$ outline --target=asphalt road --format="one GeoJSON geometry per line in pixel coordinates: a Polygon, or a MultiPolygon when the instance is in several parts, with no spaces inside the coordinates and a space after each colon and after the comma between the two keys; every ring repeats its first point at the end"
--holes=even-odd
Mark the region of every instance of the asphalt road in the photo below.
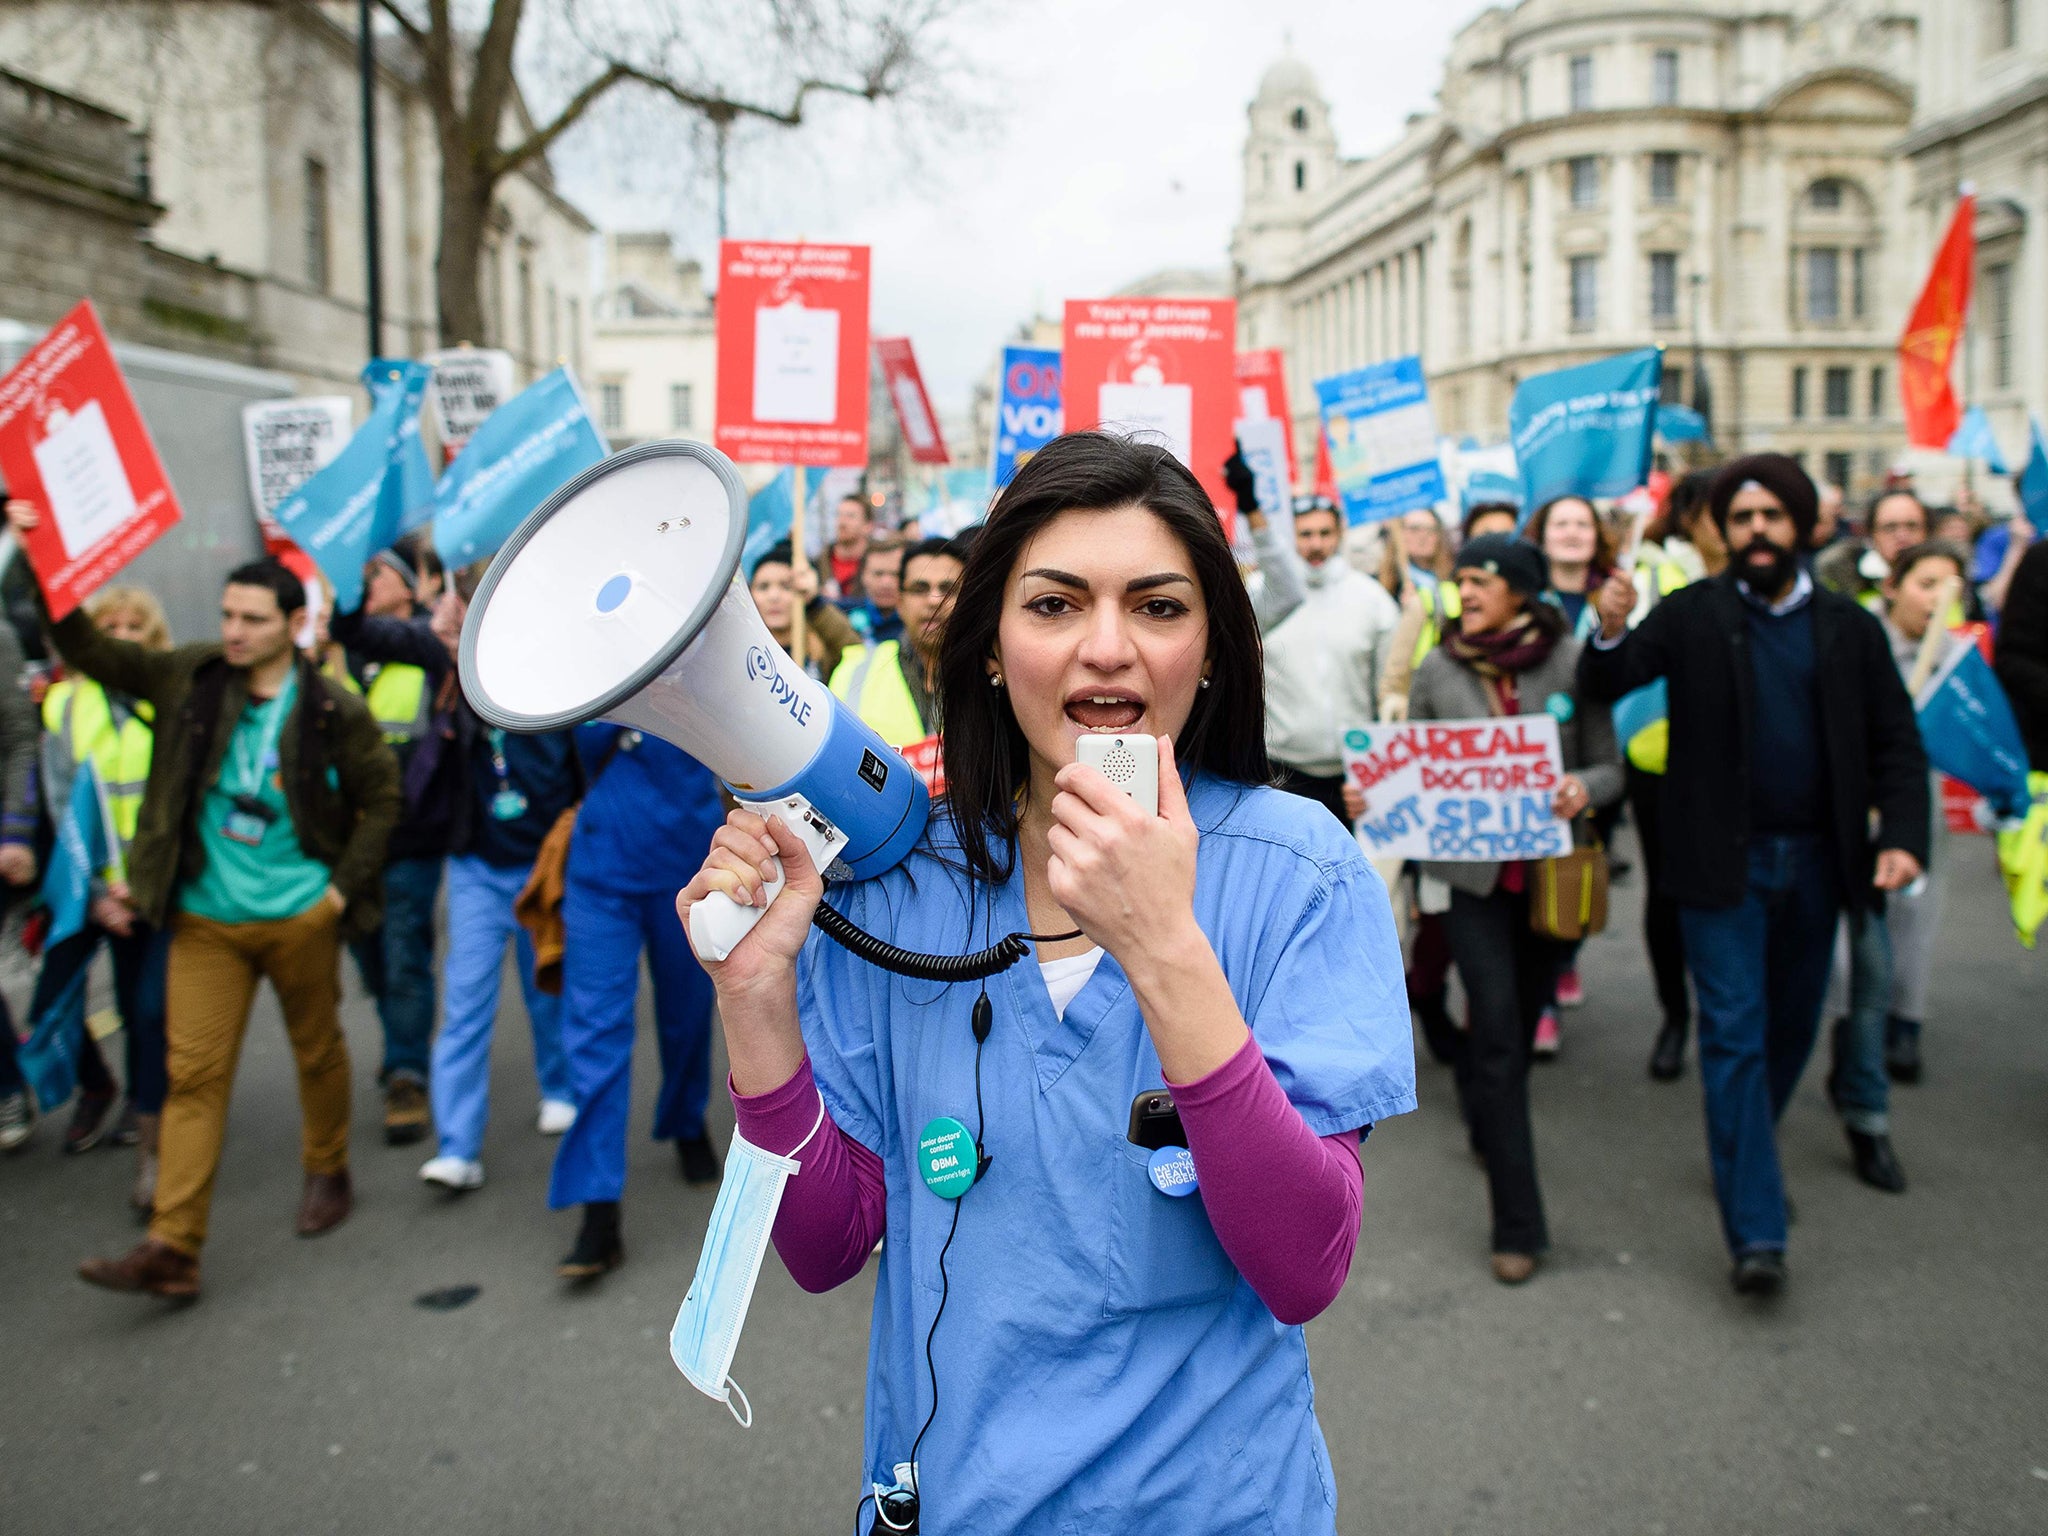
{"type": "MultiPolygon", "coordinates": [[[[1309,1333],[1345,1532],[1567,1533],[2040,1532],[2048,1529],[2048,963],[2014,944],[1982,846],[1953,904],[1934,990],[1927,1084],[1896,1095],[1897,1142],[1913,1186],[1902,1199],[1861,1187],[1811,1075],[1781,1134],[1798,1210],[1789,1295],[1763,1310],[1729,1292],[1705,1166],[1696,1074],[1671,1087],[1645,1078],[1652,1002],[1626,887],[1617,924],[1586,951],[1587,1006],[1566,1016],[1564,1056],[1536,1082],[1538,1150],[1557,1250],[1532,1285],[1509,1292],[1487,1276],[1484,1195],[1440,1070],[1425,1068],[1422,1113],[1382,1126],[1368,1147],[1365,1234],[1347,1291],[1309,1333]]],[[[0,1168],[0,1531],[12,1533],[543,1532],[826,1533],[852,1528],[870,1278],[810,1299],[769,1260],[736,1369],[756,1405],[751,1433],[683,1384],[664,1347],[713,1198],[683,1186],[667,1148],[636,1141],[626,1213],[627,1266],[593,1291],[568,1291],[552,1275],[574,1220],[543,1208],[550,1144],[535,1133],[530,1051],[513,1001],[497,1057],[486,1189],[451,1202],[417,1183],[418,1152],[383,1148],[370,1076],[377,1026],[356,1000],[358,1213],[314,1242],[295,1239],[297,1113],[287,1051],[267,1001],[245,1052],[198,1306],[183,1310],[93,1291],[72,1277],[79,1257],[129,1245],[126,1153],[59,1156],[54,1124],[0,1168]],[[481,1288],[468,1306],[434,1312],[415,1299],[457,1284],[481,1288]]],[[[652,1106],[652,1043],[642,1039],[639,1124],[652,1106]]]]}

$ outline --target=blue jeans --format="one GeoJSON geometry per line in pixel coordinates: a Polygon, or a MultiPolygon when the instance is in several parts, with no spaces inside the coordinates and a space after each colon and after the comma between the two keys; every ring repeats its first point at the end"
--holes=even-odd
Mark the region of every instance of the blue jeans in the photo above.
{"type": "Polygon", "coordinates": [[[1893,974],[1892,951],[1887,922],[1878,914],[1864,914],[1860,922],[1852,915],[1847,921],[1848,979],[1846,1012],[1834,1028],[1832,1069],[1827,1083],[1830,1099],[1847,1128],[1868,1135],[1889,1135],[1889,1081],[1885,1060],[1893,974]]]}
{"type": "Polygon", "coordinates": [[[84,1017],[84,975],[101,943],[108,945],[112,959],[116,1004],[123,1026],[127,1096],[136,1113],[159,1114],[168,1089],[166,1057],[166,970],[169,945],[169,930],[154,930],[138,918],[125,938],[91,924],[45,951],[29,1008],[30,1022],[40,1025],[49,1009],[63,1005],[69,1017],[63,1026],[78,1031],[78,1084],[85,1093],[110,1095],[117,1089],[84,1017]]]}
{"type": "Polygon", "coordinates": [[[631,1061],[636,1034],[640,950],[647,949],[655,992],[656,1030],[663,1077],[651,1135],[658,1141],[701,1138],[710,1084],[710,1019],[713,991],[709,977],[697,962],[678,919],[672,892],[618,892],[577,878],[572,865],[563,906],[565,933],[561,1035],[580,1114],[557,1150],[548,1197],[552,1208],[620,1199],[624,1187],[631,1061]]]}
{"type": "Polygon", "coordinates": [[[513,903],[531,871],[529,865],[503,869],[466,855],[447,860],[449,945],[444,974],[444,1015],[442,1029],[433,1046],[429,1087],[441,1154],[476,1160],[480,1155],[488,1112],[489,1058],[506,944],[516,943],[520,978],[533,1038],[534,1062],[542,1098],[574,1102],[558,1030],[558,1000],[537,990],[533,945],[513,915],[513,903]]]}
{"type": "Polygon", "coordinates": [[[395,859],[386,865],[383,878],[385,905],[381,929],[352,942],[351,949],[366,990],[376,999],[384,1040],[380,1082],[401,1074],[423,1083],[427,1078],[435,1012],[434,911],[443,875],[441,857],[395,859]]]}
{"type": "Polygon", "coordinates": [[[1827,841],[1817,836],[1757,836],[1750,841],[1747,894],[1728,908],[1681,907],[1680,920],[1698,1002],[1700,1053],[1710,1157],[1726,1242],[1733,1255],[1785,1250],[1787,1217],[1774,1131],[1812,1051],[1826,987],[1840,899],[1827,841]]]}

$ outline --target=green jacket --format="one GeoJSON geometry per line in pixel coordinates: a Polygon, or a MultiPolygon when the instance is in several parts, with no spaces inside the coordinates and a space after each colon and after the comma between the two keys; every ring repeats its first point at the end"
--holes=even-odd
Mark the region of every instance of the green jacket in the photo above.
{"type": "MultiPolygon", "coordinates": [[[[207,788],[213,783],[248,697],[246,671],[227,665],[218,643],[193,644],[162,652],[104,636],[81,609],[51,627],[66,663],[109,688],[152,703],[156,711],[156,746],[129,856],[128,882],[137,912],[154,926],[166,923],[180,890],[203,873],[206,854],[197,822],[207,788]]],[[[382,918],[382,873],[387,840],[401,813],[402,795],[397,761],[362,701],[333,686],[300,656],[297,701],[279,737],[280,775],[295,834],[307,855],[330,866],[332,883],[347,901],[342,932],[354,937],[376,930],[382,918]]]]}

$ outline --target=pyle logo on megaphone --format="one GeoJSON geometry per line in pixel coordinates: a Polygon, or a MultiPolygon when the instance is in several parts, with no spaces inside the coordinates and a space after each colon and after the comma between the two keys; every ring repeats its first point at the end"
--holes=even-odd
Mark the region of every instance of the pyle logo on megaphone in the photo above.
{"type": "Polygon", "coordinates": [[[766,682],[771,697],[799,726],[808,725],[811,717],[812,704],[810,699],[801,694],[783,677],[768,650],[757,645],[749,648],[746,655],[746,669],[749,680],[766,682]]]}

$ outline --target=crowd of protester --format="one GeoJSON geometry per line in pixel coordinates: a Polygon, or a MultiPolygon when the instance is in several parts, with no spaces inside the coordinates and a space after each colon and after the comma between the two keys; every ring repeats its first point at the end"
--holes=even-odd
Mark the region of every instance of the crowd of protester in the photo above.
{"type": "MultiPolygon", "coordinates": [[[[579,1222],[559,1273],[586,1282],[621,1264],[631,1067],[643,956],[652,981],[661,1080],[652,1128],[690,1184],[716,1183],[721,1159],[707,1129],[713,992],[675,917],[675,895],[702,865],[730,804],[708,771],[670,744],[607,724],[526,736],[489,727],[464,699],[454,654],[480,568],[444,573],[428,544],[411,541],[368,562],[360,606],[340,612],[272,557],[227,575],[218,637],[174,643],[159,603],[140,587],[112,586],[60,621],[16,601],[0,634],[0,907],[31,901],[80,766],[94,765],[109,839],[82,927],[43,949],[25,1027],[76,1064],[62,1151],[134,1147],[130,1202],[149,1230],[129,1254],[82,1264],[84,1279],[115,1290],[194,1297],[231,1088],[258,984],[274,988],[298,1070],[305,1179],[295,1229],[312,1238],[350,1215],[351,1054],[339,1020],[344,949],[377,1011],[384,1141],[431,1149],[418,1176],[452,1199],[484,1185],[492,1048],[509,948],[532,1041],[533,1095],[517,1111],[558,1144],[547,1201],[579,1222]],[[105,947],[123,1048],[118,1078],[86,1016],[85,978],[105,947]]],[[[1263,648],[1266,750],[1279,783],[1349,824],[1368,809],[1343,769],[1345,734],[1371,722],[1549,714],[1559,722],[1564,774],[1552,806],[1589,847],[1611,848],[1622,816],[1633,825],[1654,1009],[1642,1010],[1652,1078],[1678,1080],[1696,1036],[1711,1165],[1737,1290],[1766,1295],[1785,1284],[1788,1209],[1773,1136],[1826,1018],[1833,1018],[1826,1083],[1859,1178],[1889,1192],[1907,1187],[1891,1134],[1890,1088],[1921,1080],[1931,957],[1955,858],[1907,689],[1923,653],[1988,637],[2035,762],[2048,762],[2048,557],[2024,521],[1923,505],[1908,486],[1888,487],[1855,517],[1791,459],[1765,453],[1676,476],[1648,517],[1567,495],[1529,509],[1499,476],[1475,479],[1457,520],[1429,507],[1357,529],[1323,496],[1268,518],[1240,459],[1227,468],[1245,535],[1237,546],[1263,648]]],[[[1515,862],[1425,862],[1387,873],[1406,939],[1409,1006],[1428,1054],[1447,1067],[1489,1197],[1491,1272],[1509,1285],[1529,1280],[1549,1245],[1532,1129],[1531,1064],[1565,1048],[1559,1013],[1582,1003],[1577,934],[1548,931],[1533,910],[1543,868],[1515,862]]],[[[840,502],[816,564],[782,541],[744,573],[766,627],[803,667],[934,778],[944,720],[939,655],[972,538],[905,538],[856,494],[840,502]]],[[[0,1002],[0,1151],[31,1146],[41,1106],[16,1059],[22,1036],[0,1002]]],[[[16,530],[35,525],[34,506],[8,503],[16,530]]]]}

